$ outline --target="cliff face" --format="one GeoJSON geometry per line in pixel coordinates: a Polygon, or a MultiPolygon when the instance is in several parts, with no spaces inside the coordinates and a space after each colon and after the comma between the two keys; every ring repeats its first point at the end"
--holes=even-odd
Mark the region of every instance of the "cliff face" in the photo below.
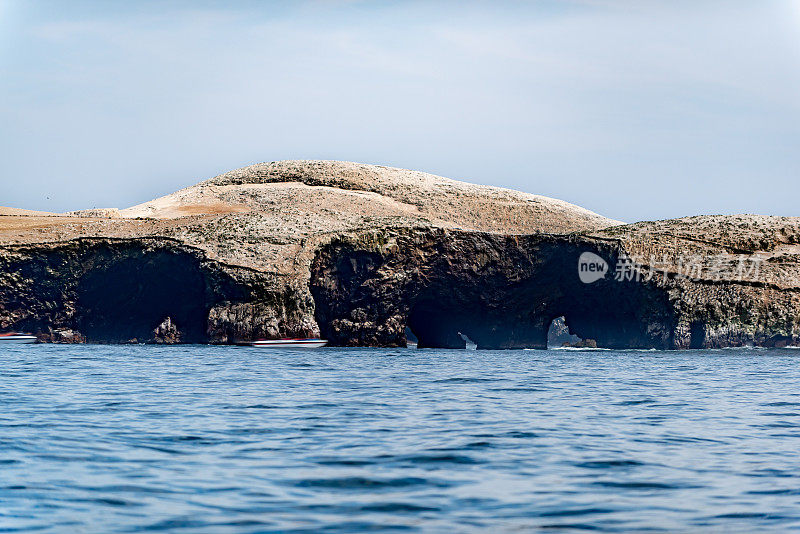
{"type": "Polygon", "coordinates": [[[42,341],[126,343],[148,342],[159,343],[198,343],[290,335],[314,335],[316,328],[304,309],[313,305],[302,295],[292,294],[291,290],[275,291],[280,286],[269,274],[207,260],[203,252],[170,239],[158,238],[123,239],[80,238],[65,242],[11,247],[0,251],[0,323],[3,327],[36,332],[42,341]]]}
{"type": "Polygon", "coordinates": [[[582,235],[559,236],[547,235],[514,236],[434,230],[383,234],[378,240],[370,236],[338,241],[322,247],[315,260],[311,278],[317,318],[323,334],[340,345],[405,345],[405,326],[409,326],[419,340],[419,346],[464,348],[463,333],[481,348],[546,348],[548,328],[553,319],[563,316],[572,334],[596,341],[601,348],[703,348],[747,345],[783,346],[799,342],[800,291],[756,281],[692,278],[672,271],[630,262],[629,252],[620,240],[582,235]],[[620,270],[588,283],[579,279],[579,261],[584,253],[594,254],[610,266],[630,265],[630,270],[620,270]]]}
{"type": "Polygon", "coordinates": [[[583,338],[590,338],[607,347],[670,347],[676,318],[668,292],[656,283],[619,283],[606,278],[590,285],[582,283],[577,276],[578,259],[584,251],[594,251],[614,261],[622,253],[616,243],[578,236],[505,236],[482,233],[434,230],[384,234],[370,249],[364,240],[340,240],[323,247],[315,260],[311,278],[317,318],[323,334],[340,345],[405,345],[405,326],[409,327],[419,339],[419,347],[465,348],[461,333],[476,343],[479,348],[547,348],[547,331],[554,318],[564,316],[572,332],[583,338]]]}
{"type": "Polygon", "coordinates": [[[623,225],[564,202],[507,190],[473,185],[412,171],[340,162],[278,162],[239,169],[145,204],[122,210],[92,210],[62,215],[0,210],[0,328],[33,331],[48,341],[147,342],[229,342],[264,337],[323,335],[338,345],[405,345],[407,326],[419,339],[419,347],[463,347],[465,335],[481,348],[546,347],[548,327],[554,318],[564,316],[571,332],[606,347],[671,348],[797,344],[800,331],[800,227],[799,219],[750,216],[704,217],[623,225]],[[587,252],[606,264],[605,275],[590,282],[580,279],[579,263],[587,252]]]}

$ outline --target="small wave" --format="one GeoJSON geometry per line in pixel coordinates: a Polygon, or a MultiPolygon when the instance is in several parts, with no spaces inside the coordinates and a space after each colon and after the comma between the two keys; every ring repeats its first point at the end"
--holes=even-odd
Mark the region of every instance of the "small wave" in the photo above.
{"type": "Polygon", "coordinates": [[[592,485],[618,489],[647,490],[672,490],[692,488],[694,486],[647,481],[622,482],[614,481],[598,481],[592,483],[592,485]]]}
{"type": "Polygon", "coordinates": [[[145,506],[141,503],[135,502],[117,498],[107,497],[100,497],[96,498],[91,498],[83,499],[79,498],[67,499],[71,502],[106,505],[116,507],[138,507],[145,506]]]}
{"type": "Polygon", "coordinates": [[[361,477],[339,477],[337,478],[305,479],[296,481],[292,484],[297,487],[354,490],[377,490],[431,485],[441,487],[443,483],[437,483],[425,478],[415,477],[405,477],[389,479],[384,479],[361,477]]]}
{"type": "Polygon", "coordinates": [[[300,409],[321,408],[333,408],[340,407],[340,405],[332,403],[324,402],[316,402],[318,403],[312,403],[298,406],[296,407],[300,409]]]}
{"type": "Polygon", "coordinates": [[[139,448],[161,452],[172,455],[183,455],[188,453],[185,451],[179,450],[171,448],[163,447],[139,443],[136,443],[132,445],[139,448]]]}
{"type": "Polygon", "coordinates": [[[797,475],[793,472],[789,472],[777,469],[766,468],[768,469],[760,469],[756,471],[748,473],[743,473],[744,476],[754,477],[777,478],[792,478],[797,475]]]}
{"type": "Polygon", "coordinates": [[[181,493],[178,490],[159,487],[152,487],[137,485],[106,485],[104,486],[70,486],[76,489],[86,491],[106,493],[122,493],[145,494],[168,494],[181,493]]]}
{"type": "Polygon", "coordinates": [[[763,490],[754,490],[746,492],[747,494],[754,495],[789,495],[791,496],[800,495],[800,489],[795,489],[783,488],[785,489],[763,490]]]}
{"type": "Polygon", "coordinates": [[[750,512],[734,512],[736,513],[718,514],[720,515],[710,516],[715,519],[764,519],[779,520],[787,518],[785,516],[768,513],[750,512]]]}
{"type": "Polygon", "coordinates": [[[583,523],[561,523],[557,524],[547,524],[541,525],[537,528],[551,530],[573,530],[577,531],[582,530],[590,531],[601,530],[599,526],[583,523]]]}
{"type": "Polygon", "coordinates": [[[390,502],[386,503],[376,503],[362,506],[358,509],[363,512],[399,513],[433,512],[441,510],[439,508],[400,502],[390,502]]]}
{"type": "MultiPolygon", "coordinates": [[[[662,442],[677,443],[712,443],[721,444],[726,442],[722,440],[692,436],[667,436],[660,438],[662,442]]],[[[654,443],[659,440],[655,440],[654,443]]]]}
{"type": "Polygon", "coordinates": [[[462,447],[464,448],[469,449],[477,449],[494,448],[495,446],[493,443],[485,441],[480,441],[476,442],[472,442],[467,444],[462,447]]]}
{"type": "Polygon", "coordinates": [[[462,464],[466,465],[471,464],[475,464],[482,463],[475,459],[465,455],[443,454],[441,455],[416,455],[395,457],[398,459],[396,460],[419,464],[434,464],[439,463],[462,464]]]}
{"type": "Polygon", "coordinates": [[[543,388],[529,387],[511,387],[509,388],[489,388],[488,391],[495,392],[537,392],[546,391],[548,390],[543,388]]]}
{"type": "Polygon", "coordinates": [[[535,438],[540,436],[538,433],[526,431],[508,431],[500,437],[505,437],[509,438],[518,439],[535,438]]]}
{"type": "Polygon", "coordinates": [[[587,461],[574,464],[575,466],[588,469],[603,469],[622,468],[642,466],[646,465],[641,462],[633,460],[598,460],[596,461],[587,461]]]}
{"type": "Polygon", "coordinates": [[[21,491],[22,490],[32,489],[31,487],[24,485],[10,485],[8,486],[4,486],[0,487],[0,490],[21,491]]]}
{"type": "Polygon", "coordinates": [[[166,443],[182,443],[186,442],[190,443],[203,444],[231,443],[229,440],[222,440],[214,438],[192,435],[176,435],[172,436],[162,436],[151,438],[152,441],[166,443]]]}
{"type": "Polygon", "coordinates": [[[608,508],[581,508],[579,509],[571,509],[547,511],[537,514],[541,517],[567,517],[587,515],[591,515],[612,513],[616,510],[608,508]]]}
{"type": "Polygon", "coordinates": [[[784,422],[778,422],[760,425],[753,425],[762,428],[795,428],[799,426],[798,424],[792,422],[786,421],[784,422]]]}
{"type": "Polygon", "coordinates": [[[236,409],[240,408],[245,409],[257,409],[264,410],[281,409],[282,407],[277,405],[267,404],[253,404],[242,407],[236,406],[224,407],[227,409],[236,409]]]}
{"type": "Polygon", "coordinates": [[[632,406],[646,404],[651,404],[656,403],[656,399],[647,398],[641,399],[622,401],[614,404],[620,406],[632,406]]]}
{"type": "Polygon", "coordinates": [[[456,377],[452,378],[434,380],[433,383],[476,383],[495,382],[499,380],[497,379],[479,378],[471,377],[456,377]]]}
{"type": "Polygon", "coordinates": [[[314,461],[319,465],[334,466],[357,467],[372,465],[376,462],[367,460],[360,460],[343,458],[341,459],[333,458],[327,459],[325,458],[314,461]]]}
{"type": "Polygon", "coordinates": [[[162,531],[184,529],[199,529],[206,528],[210,526],[209,522],[180,518],[182,519],[169,519],[130,529],[131,532],[148,531],[162,531]]]}

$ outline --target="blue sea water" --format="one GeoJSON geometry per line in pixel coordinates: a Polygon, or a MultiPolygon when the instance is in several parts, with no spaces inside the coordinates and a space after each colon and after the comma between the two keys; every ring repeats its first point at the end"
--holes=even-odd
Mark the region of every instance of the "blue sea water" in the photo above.
{"type": "Polygon", "coordinates": [[[800,351],[754,349],[682,352],[561,350],[539,351],[478,351],[386,349],[326,349],[304,352],[209,346],[34,346],[0,347],[0,532],[351,532],[364,531],[483,532],[525,532],[545,528],[566,531],[786,531],[800,528],[800,351]]]}

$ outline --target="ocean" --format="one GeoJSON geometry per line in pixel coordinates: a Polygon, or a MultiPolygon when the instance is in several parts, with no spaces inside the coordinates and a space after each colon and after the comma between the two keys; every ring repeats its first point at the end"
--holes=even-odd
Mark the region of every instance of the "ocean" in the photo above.
{"type": "Polygon", "coordinates": [[[592,350],[502,351],[325,348],[306,352],[223,346],[168,346],[28,345],[0,349],[0,532],[340,532],[385,531],[419,532],[636,531],[782,531],[800,529],[800,350],[739,349],[665,352],[592,350]]]}

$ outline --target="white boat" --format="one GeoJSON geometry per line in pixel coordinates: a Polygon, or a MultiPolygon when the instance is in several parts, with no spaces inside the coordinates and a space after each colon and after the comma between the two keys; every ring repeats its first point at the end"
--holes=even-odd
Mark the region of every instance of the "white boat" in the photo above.
{"type": "Polygon", "coordinates": [[[34,335],[13,332],[11,333],[0,334],[0,344],[27,344],[34,343],[38,340],[34,335]]]}
{"type": "Polygon", "coordinates": [[[261,348],[303,349],[314,349],[323,347],[327,344],[327,340],[311,338],[312,339],[288,339],[266,340],[260,340],[249,343],[250,346],[261,348]]]}

